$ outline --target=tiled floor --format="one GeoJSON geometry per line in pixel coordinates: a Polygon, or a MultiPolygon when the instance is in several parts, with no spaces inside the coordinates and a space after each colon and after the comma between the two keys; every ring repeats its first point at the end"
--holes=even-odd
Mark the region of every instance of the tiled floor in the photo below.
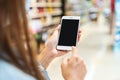
{"type": "MultiPolygon", "coordinates": [[[[89,22],[84,25],[83,24],[81,28],[82,30],[82,35],[81,40],[78,47],[78,54],[85,60],[88,72],[87,73],[85,80],[120,80],[120,53],[116,54],[112,52],[112,47],[111,47],[113,40],[113,36],[108,35],[109,25],[108,27],[105,23],[105,20],[103,16],[101,16],[98,21],[97,23],[93,22],[89,22]]],[[[51,79],[52,80],[65,80],[62,77],[61,72],[60,65],[63,58],[66,57],[70,56],[72,54],[68,53],[70,54],[65,55],[54,60],[50,65],[47,70],[49,75],[51,79]]]]}

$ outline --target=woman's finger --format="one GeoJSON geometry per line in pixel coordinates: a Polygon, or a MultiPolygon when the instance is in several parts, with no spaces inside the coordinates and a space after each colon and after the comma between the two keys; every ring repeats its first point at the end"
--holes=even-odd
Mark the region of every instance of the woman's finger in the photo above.
{"type": "Polygon", "coordinates": [[[57,27],[54,29],[59,31],[61,26],[59,23],[58,27],[57,27]]]}
{"type": "Polygon", "coordinates": [[[79,30],[78,33],[78,43],[80,41],[81,33],[83,31],[79,30]]]}

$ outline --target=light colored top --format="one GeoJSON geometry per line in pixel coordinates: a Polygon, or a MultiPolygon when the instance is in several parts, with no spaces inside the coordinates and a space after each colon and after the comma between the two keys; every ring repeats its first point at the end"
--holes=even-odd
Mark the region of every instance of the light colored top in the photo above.
{"type": "MultiPolygon", "coordinates": [[[[18,68],[11,64],[5,61],[0,59],[0,80],[37,80],[35,78],[25,73],[18,68]]],[[[46,71],[45,70],[41,70],[41,71],[45,77],[47,79],[45,80],[50,80],[48,76],[46,71]]],[[[41,65],[40,64],[40,66],[41,66],[41,65]]]]}

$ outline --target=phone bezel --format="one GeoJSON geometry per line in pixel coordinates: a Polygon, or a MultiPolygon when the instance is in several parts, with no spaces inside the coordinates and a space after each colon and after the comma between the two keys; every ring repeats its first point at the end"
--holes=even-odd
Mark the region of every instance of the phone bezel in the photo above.
{"type": "MultiPolygon", "coordinates": [[[[79,20],[78,29],[79,31],[80,20],[80,16],[63,16],[61,20],[61,26],[62,24],[63,19],[66,19],[69,20],[67,19],[72,20],[79,20]]],[[[57,50],[72,50],[72,46],[62,46],[57,44],[57,50]]],[[[76,39],[76,46],[77,44],[78,37],[76,39]]],[[[59,37],[60,35],[61,30],[60,28],[59,37]]],[[[77,34],[78,36],[78,31],[77,30],[77,34]]],[[[59,38],[58,37],[58,39],[59,39],[59,38]]],[[[59,40],[58,41],[59,43],[59,40]]]]}

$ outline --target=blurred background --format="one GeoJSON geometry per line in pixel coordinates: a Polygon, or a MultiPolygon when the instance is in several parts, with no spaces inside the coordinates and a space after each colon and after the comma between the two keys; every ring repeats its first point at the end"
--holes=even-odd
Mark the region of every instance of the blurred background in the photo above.
{"type": "MultiPolygon", "coordinates": [[[[87,69],[87,74],[85,80],[120,80],[120,9],[120,0],[27,0],[26,3],[27,14],[29,22],[30,28],[30,30],[33,34],[35,38],[38,45],[38,52],[42,51],[44,47],[45,42],[50,36],[53,32],[54,28],[60,23],[61,17],[65,15],[72,16],[79,16],[81,17],[80,24],[80,28],[82,32],[81,40],[78,46],[78,53],[85,61],[87,69]]],[[[49,75],[50,75],[51,80],[63,80],[61,73],[60,65],[63,58],[66,57],[70,57],[72,53],[70,53],[55,59],[50,65],[47,70],[49,75]]]]}

